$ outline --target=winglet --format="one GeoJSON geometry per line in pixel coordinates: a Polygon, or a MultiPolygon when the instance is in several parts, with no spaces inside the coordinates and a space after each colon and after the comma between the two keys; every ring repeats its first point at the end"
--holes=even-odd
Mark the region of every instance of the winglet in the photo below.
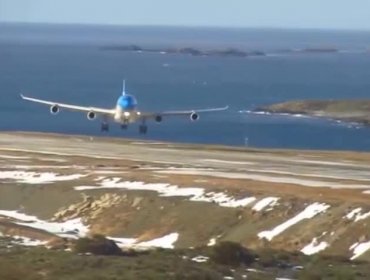
{"type": "Polygon", "coordinates": [[[123,79],[122,91],[122,95],[125,95],[126,94],[125,89],[125,79],[123,79]]]}

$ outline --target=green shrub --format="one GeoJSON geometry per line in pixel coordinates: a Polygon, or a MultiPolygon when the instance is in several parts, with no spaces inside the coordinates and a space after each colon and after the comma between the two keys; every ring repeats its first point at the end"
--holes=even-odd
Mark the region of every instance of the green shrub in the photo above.
{"type": "Polygon", "coordinates": [[[332,273],[333,279],[340,280],[354,280],[357,278],[356,275],[355,271],[349,267],[343,266],[334,266],[332,269],[332,273]]]}
{"type": "Polygon", "coordinates": [[[0,260],[0,279],[3,280],[20,280],[18,279],[27,280],[36,280],[40,278],[40,275],[38,275],[32,271],[30,271],[25,268],[24,268],[22,264],[16,264],[12,262],[11,261],[1,257],[0,260]]]}
{"type": "Polygon", "coordinates": [[[212,261],[219,264],[236,266],[241,264],[245,264],[247,265],[253,263],[255,260],[255,255],[250,251],[242,246],[238,243],[229,241],[221,242],[214,246],[210,257],[212,261]]]}
{"type": "Polygon", "coordinates": [[[259,262],[262,266],[267,267],[279,267],[283,268],[285,266],[291,266],[291,263],[295,262],[297,255],[295,255],[289,252],[285,251],[279,251],[269,248],[264,248],[258,252],[259,262]]]}
{"type": "Polygon", "coordinates": [[[115,242],[106,238],[102,235],[95,235],[90,238],[81,238],[77,240],[74,246],[74,251],[78,253],[89,253],[97,255],[121,255],[122,253],[121,249],[117,246],[115,242]]]}
{"type": "Polygon", "coordinates": [[[174,279],[177,280],[219,280],[217,279],[222,280],[223,278],[222,276],[215,272],[209,271],[190,271],[186,273],[177,273],[174,275],[174,279]]]}
{"type": "Polygon", "coordinates": [[[299,275],[299,280],[321,280],[323,279],[322,275],[320,271],[312,270],[303,270],[299,275]]]}

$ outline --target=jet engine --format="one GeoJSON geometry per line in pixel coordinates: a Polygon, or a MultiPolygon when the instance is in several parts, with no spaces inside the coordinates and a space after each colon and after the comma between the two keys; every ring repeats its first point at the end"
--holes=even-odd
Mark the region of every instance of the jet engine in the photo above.
{"type": "Polygon", "coordinates": [[[87,119],[90,120],[94,120],[96,117],[96,113],[92,111],[89,111],[87,114],[87,119]]]}
{"type": "Polygon", "coordinates": [[[157,115],[156,117],[155,115],[155,121],[158,123],[162,122],[163,119],[161,115],[157,115]]]}
{"type": "Polygon", "coordinates": [[[54,115],[58,114],[60,111],[60,109],[58,105],[52,105],[50,108],[50,113],[54,115]]]}
{"type": "Polygon", "coordinates": [[[190,119],[191,121],[195,121],[199,120],[199,115],[197,113],[193,112],[192,114],[191,112],[190,119]]]}

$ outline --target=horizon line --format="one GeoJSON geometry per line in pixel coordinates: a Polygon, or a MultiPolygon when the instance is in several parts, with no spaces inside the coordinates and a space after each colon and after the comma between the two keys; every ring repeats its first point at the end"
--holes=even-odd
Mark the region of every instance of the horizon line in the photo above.
{"type": "Polygon", "coordinates": [[[265,30],[298,31],[321,31],[344,32],[370,32],[370,29],[339,28],[325,27],[285,27],[281,26],[277,27],[269,26],[228,26],[206,25],[182,25],[148,24],[130,24],[108,23],[101,23],[79,22],[41,22],[17,21],[4,21],[0,20],[0,24],[29,25],[48,25],[71,26],[82,26],[91,27],[95,26],[110,27],[134,27],[157,28],[185,28],[206,29],[233,29],[237,30],[244,29],[258,29],[265,30]]]}

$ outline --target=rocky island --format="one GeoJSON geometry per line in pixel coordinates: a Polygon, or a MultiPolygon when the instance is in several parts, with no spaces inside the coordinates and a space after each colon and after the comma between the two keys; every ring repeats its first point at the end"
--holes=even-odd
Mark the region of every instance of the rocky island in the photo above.
{"type": "Polygon", "coordinates": [[[262,111],[272,113],[301,114],[311,116],[328,118],[342,121],[359,123],[365,125],[370,125],[370,100],[303,100],[299,101],[290,101],[257,108],[255,111],[262,111]]]}
{"type": "Polygon", "coordinates": [[[165,54],[179,54],[195,56],[208,56],[231,57],[238,57],[259,56],[265,56],[266,54],[262,51],[254,50],[256,51],[246,51],[235,48],[217,49],[202,49],[191,47],[167,48],[149,48],[143,47],[136,45],[114,45],[110,46],[105,46],[101,48],[102,50],[119,51],[143,52],[147,52],[165,54]]]}
{"type": "Polygon", "coordinates": [[[249,50],[241,49],[233,47],[219,48],[209,48],[207,49],[190,46],[178,47],[149,47],[141,46],[134,44],[129,44],[125,45],[107,45],[100,48],[103,51],[118,51],[125,52],[148,53],[171,54],[175,54],[195,56],[210,57],[235,57],[239,58],[254,57],[261,57],[269,55],[282,55],[305,54],[325,54],[338,53],[340,50],[334,47],[320,47],[297,49],[293,49],[271,50],[270,52],[266,52],[266,50],[256,49],[258,50],[249,50]]]}

